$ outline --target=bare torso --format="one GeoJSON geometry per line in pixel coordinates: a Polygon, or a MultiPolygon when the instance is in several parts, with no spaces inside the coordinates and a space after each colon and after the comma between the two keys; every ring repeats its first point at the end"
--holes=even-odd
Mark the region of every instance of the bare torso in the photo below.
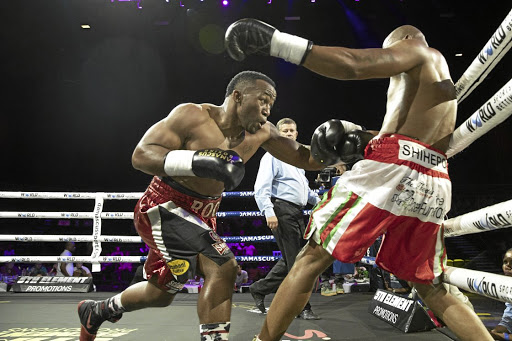
{"type": "MultiPolygon", "coordinates": [[[[220,106],[209,104],[196,104],[190,103],[179,105],[165,118],[154,125],[148,130],[135,149],[132,159],[134,167],[148,174],[160,176],[167,176],[163,168],[163,161],[167,153],[171,150],[196,150],[214,148],[235,151],[245,163],[253,156],[260,146],[283,161],[305,169],[320,169],[324,167],[315,162],[312,158],[308,148],[294,140],[281,136],[274,125],[257,117],[253,122],[259,122],[257,131],[250,133],[242,129],[236,116],[230,108],[230,104],[234,106],[233,101],[227,101],[228,105],[220,106]]],[[[190,176],[174,176],[173,179],[185,187],[197,193],[207,196],[220,196],[224,190],[224,183],[213,179],[190,176]]]]}
{"type": "MultiPolygon", "coordinates": [[[[189,137],[185,142],[181,149],[192,150],[196,150],[210,148],[217,148],[225,150],[235,150],[245,163],[252,157],[264,141],[269,138],[270,123],[266,124],[258,131],[254,135],[243,131],[239,136],[233,137],[226,137],[224,132],[220,129],[215,119],[219,113],[219,107],[208,104],[202,104],[203,112],[209,112],[211,117],[203,121],[203,123],[198,125],[190,131],[189,137]]],[[[212,196],[218,196],[224,191],[224,183],[210,179],[195,177],[174,177],[175,180],[186,187],[200,194],[212,196]]]]}
{"type": "Polygon", "coordinates": [[[404,38],[382,49],[353,49],[342,47],[330,47],[314,45],[303,65],[314,72],[328,77],[342,80],[384,78],[390,78],[388,93],[386,112],[380,132],[401,134],[416,138],[445,152],[455,125],[457,107],[455,91],[446,61],[440,52],[428,46],[424,40],[404,38]]]}
{"type": "Polygon", "coordinates": [[[455,125],[457,107],[455,91],[444,57],[436,50],[430,49],[432,56],[431,60],[404,73],[391,77],[388,92],[386,113],[380,133],[396,133],[412,137],[431,145],[443,151],[447,150],[450,137],[455,125]]]}

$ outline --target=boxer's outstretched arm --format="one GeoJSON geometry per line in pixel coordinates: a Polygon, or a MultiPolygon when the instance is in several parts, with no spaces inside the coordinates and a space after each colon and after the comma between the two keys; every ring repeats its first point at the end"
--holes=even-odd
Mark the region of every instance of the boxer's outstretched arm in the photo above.
{"type": "Polygon", "coordinates": [[[225,44],[227,52],[234,60],[241,61],[251,55],[266,55],[281,58],[292,63],[302,65],[314,72],[330,78],[345,80],[379,78],[388,78],[410,70],[424,63],[432,58],[427,45],[415,39],[406,39],[395,42],[385,48],[355,49],[343,47],[332,47],[315,45],[312,41],[301,37],[282,32],[267,23],[251,18],[245,18],[235,22],[228,27],[225,34],[225,44]]]}
{"type": "Polygon", "coordinates": [[[270,136],[266,141],[262,143],[261,147],[278,159],[293,166],[307,170],[319,170],[327,167],[315,161],[311,155],[310,147],[297,142],[289,138],[284,137],[280,135],[276,127],[272,124],[270,124],[270,136]]]}
{"type": "Polygon", "coordinates": [[[343,47],[335,47],[314,45],[302,65],[312,71],[326,77],[342,80],[358,80],[376,78],[388,78],[410,70],[419,65],[423,64],[425,60],[429,55],[426,47],[416,40],[401,40],[386,48],[354,49],[343,47]]]}

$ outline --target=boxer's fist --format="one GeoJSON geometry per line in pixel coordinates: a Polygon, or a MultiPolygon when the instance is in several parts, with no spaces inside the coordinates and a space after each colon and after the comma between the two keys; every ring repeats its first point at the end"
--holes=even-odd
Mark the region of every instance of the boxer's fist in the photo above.
{"type": "Polygon", "coordinates": [[[243,179],[245,172],[245,167],[241,158],[237,153],[231,150],[211,149],[204,149],[195,152],[192,161],[192,170],[196,176],[218,180],[224,182],[225,188],[228,192],[229,191],[237,187],[243,179]]]}
{"type": "Polygon", "coordinates": [[[367,131],[359,130],[355,130],[345,135],[345,141],[339,150],[340,158],[345,164],[353,164],[360,160],[364,159],[364,152],[368,142],[375,136],[367,131]]]}
{"type": "Polygon", "coordinates": [[[340,156],[336,148],[338,146],[342,146],[345,141],[344,140],[345,130],[340,120],[332,119],[320,125],[314,132],[311,142],[311,153],[313,158],[319,163],[327,165],[333,165],[341,162],[340,156]]]}
{"type": "Polygon", "coordinates": [[[353,163],[363,158],[366,145],[373,135],[369,133],[362,131],[363,128],[350,122],[333,119],[324,123],[317,128],[312,136],[311,145],[311,153],[313,158],[318,162],[327,165],[333,165],[341,162],[346,163],[353,163]]]}
{"type": "Polygon", "coordinates": [[[242,19],[235,22],[229,26],[225,34],[225,43],[228,54],[237,61],[242,61],[249,55],[256,54],[269,56],[270,52],[272,36],[276,30],[275,28],[263,22],[253,19],[242,19]]]}
{"type": "Polygon", "coordinates": [[[245,167],[241,158],[237,153],[231,150],[224,150],[216,148],[204,149],[195,151],[185,150],[174,150],[167,153],[164,162],[164,172],[170,176],[195,176],[205,178],[214,179],[223,182],[227,191],[231,190],[238,186],[243,178],[245,173],[245,167]]]}
{"type": "Polygon", "coordinates": [[[245,18],[237,21],[230,25],[225,34],[225,45],[228,53],[234,60],[241,61],[251,54],[279,57],[296,64],[301,64],[312,47],[313,43],[303,38],[280,32],[272,26],[259,20],[249,18],[245,18]]]}

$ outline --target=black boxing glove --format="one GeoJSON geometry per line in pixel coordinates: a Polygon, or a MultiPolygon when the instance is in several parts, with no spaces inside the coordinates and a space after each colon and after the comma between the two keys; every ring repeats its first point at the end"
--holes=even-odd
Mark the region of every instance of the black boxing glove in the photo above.
{"type": "Polygon", "coordinates": [[[368,142],[375,136],[371,133],[363,130],[355,130],[345,135],[345,141],[340,149],[336,148],[340,155],[340,159],[346,164],[352,165],[360,160],[364,159],[364,152],[368,142]]]}
{"type": "Polygon", "coordinates": [[[214,148],[194,151],[186,150],[174,150],[167,153],[164,162],[164,170],[167,175],[172,176],[194,176],[213,179],[223,182],[225,186],[225,190],[230,191],[239,185],[245,174],[245,167],[241,158],[237,153],[232,150],[225,150],[214,148]]]}
{"type": "Polygon", "coordinates": [[[258,20],[249,18],[245,18],[237,21],[230,25],[225,34],[225,46],[228,53],[231,57],[237,61],[242,61],[249,55],[255,54],[278,57],[295,64],[302,64],[313,45],[311,41],[300,37],[280,32],[276,28],[258,20]]]}
{"type": "Polygon", "coordinates": [[[327,165],[333,165],[341,162],[348,163],[343,160],[343,153],[348,153],[348,155],[352,155],[353,147],[350,143],[354,144],[356,141],[351,140],[345,147],[347,133],[358,130],[363,130],[363,127],[347,121],[331,119],[318,127],[313,134],[311,142],[311,153],[313,158],[319,163],[327,165]]]}

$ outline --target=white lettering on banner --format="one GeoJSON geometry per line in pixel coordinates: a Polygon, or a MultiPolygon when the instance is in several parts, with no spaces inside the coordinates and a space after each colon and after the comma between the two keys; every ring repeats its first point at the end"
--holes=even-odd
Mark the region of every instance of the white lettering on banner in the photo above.
{"type": "Polygon", "coordinates": [[[274,261],[278,258],[277,257],[271,256],[240,256],[240,261],[274,261]]]}
{"type": "Polygon", "coordinates": [[[241,191],[243,192],[239,192],[240,196],[253,196],[253,192],[247,191],[241,191]]]}
{"type": "Polygon", "coordinates": [[[420,144],[411,141],[399,140],[400,149],[398,158],[401,160],[410,161],[418,164],[430,169],[433,169],[447,174],[447,160],[445,156],[435,151],[431,150],[420,144]]]}
{"type": "Polygon", "coordinates": [[[52,285],[48,286],[27,286],[26,290],[24,291],[29,292],[69,292],[73,289],[71,285],[67,286],[63,286],[59,285],[60,286],[55,285],[52,285]]]}
{"type": "Polygon", "coordinates": [[[258,211],[247,211],[245,212],[240,212],[240,217],[251,217],[262,216],[262,213],[258,211]]]}
{"type": "Polygon", "coordinates": [[[89,277],[72,277],[50,276],[43,276],[39,277],[31,276],[21,276],[17,281],[18,284],[29,283],[67,283],[73,283],[80,284],[85,283],[89,283],[93,280],[89,277]]]}
{"type": "Polygon", "coordinates": [[[380,302],[384,302],[383,301],[385,298],[387,294],[388,293],[386,293],[382,291],[377,291],[375,295],[374,294],[374,299],[380,302]]]}
{"type": "Polygon", "coordinates": [[[386,297],[383,298],[382,302],[388,305],[402,310],[407,312],[411,306],[414,301],[410,300],[409,299],[388,293],[387,292],[386,297]]]}
{"type": "Polygon", "coordinates": [[[258,241],[269,241],[274,239],[274,237],[269,235],[265,235],[267,236],[241,236],[240,239],[241,242],[258,241]]]}
{"type": "Polygon", "coordinates": [[[379,306],[376,306],[373,311],[373,314],[389,322],[391,322],[394,324],[396,324],[398,318],[398,314],[392,312],[379,306]]]}

